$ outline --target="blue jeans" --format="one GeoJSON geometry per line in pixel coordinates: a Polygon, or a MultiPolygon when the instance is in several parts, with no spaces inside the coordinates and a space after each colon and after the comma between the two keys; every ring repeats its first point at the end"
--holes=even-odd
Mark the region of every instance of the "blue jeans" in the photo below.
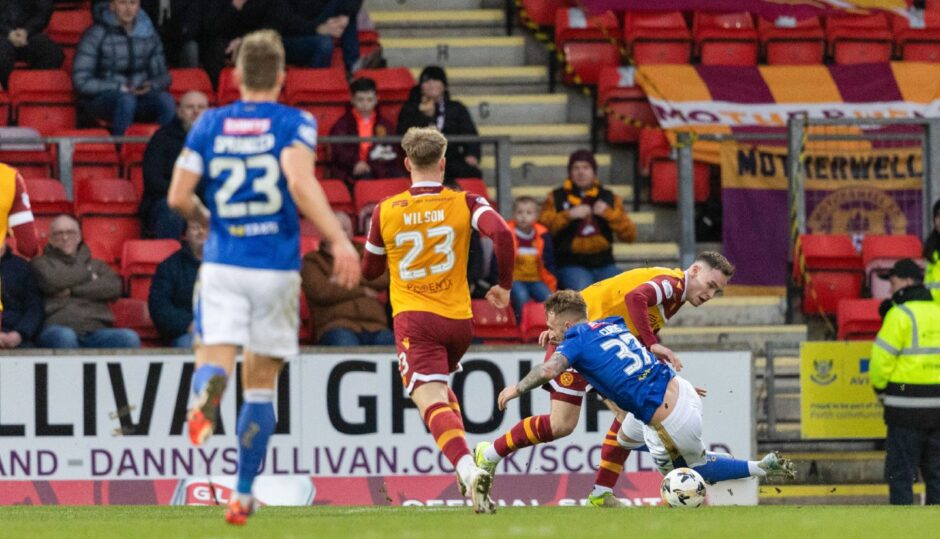
{"type": "MultiPolygon", "coordinates": [[[[289,65],[318,68],[330,67],[333,48],[333,38],[314,33],[309,35],[287,36],[283,38],[286,56],[286,60],[289,65]]],[[[332,0],[321,8],[321,15],[329,18],[342,14],[349,15],[349,21],[339,40],[345,66],[348,72],[360,58],[359,40],[356,14],[349,14],[342,8],[349,2],[342,0],[332,0]]]]}
{"type": "Polygon", "coordinates": [[[531,300],[538,302],[544,302],[550,296],[551,292],[549,288],[544,282],[538,281],[532,281],[528,282],[522,281],[516,281],[512,283],[511,296],[511,301],[517,322],[521,322],[522,312],[523,306],[531,300]]]}
{"type": "Polygon", "coordinates": [[[193,346],[194,337],[193,333],[188,332],[179,336],[172,341],[172,346],[176,348],[180,348],[191,349],[193,346]]]}
{"type": "Polygon", "coordinates": [[[621,272],[614,263],[609,265],[594,268],[590,268],[582,266],[565,266],[558,268],[559,288],[580,291],[594,283],[617,275],[621,272]]]}
{"type": "Polygon", "coordinates": [[[384,329],[372,332],[366,331],[357,333],[347,328],[335,328],[324,333],[320,338],[318,344],[325,346],[355,346],[370,345],[374,346],[394,344],[394,333],[389,329],[384,329]]]}
{"type": "Polygon", "coordinates": [[[115,90],[105,92],[85,101],[85,106],[90,113],[98,118],[111,123],[111,133],[115,136],[122,136],[135,119],[150,122],[156,122],[162,125],[169,123],[174,117],[176,113],[176,106],[173,97],[165,91],[152,91],[139,97],[132,93],[115,90]]]}
{"type": "Polygon", "coordinates": [[[106,328],[86,333],[80,336],[72,329],[66,326],[56,325],[49,325],[42,330],[37,339],[37,343],[40,348],[67,349],[84,348],[140,348],[140,337],[132,330],[124,328],[106,328]]]}
{"type": "Polygon", "coordinates": [[[165,197],[154,204],[150,211],[148,226],[156,239],[170,239],[179,240],[182,236],[186,228],[186,222],[184,218],[169,208],[165,197]]]}

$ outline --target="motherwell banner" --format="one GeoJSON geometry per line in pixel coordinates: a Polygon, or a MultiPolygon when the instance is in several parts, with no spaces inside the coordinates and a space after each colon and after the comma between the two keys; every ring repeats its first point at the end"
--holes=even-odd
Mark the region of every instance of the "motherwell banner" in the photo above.
{"type": "MultiPolygon", "coordinates": [[[[924,172],[921,147],[874,149],[857,146],[840,149],[824,148],[811,150],[804,155],[806,222],[807,233],[863,235],[868,234],[920,234],[922,222],[922,191],[924,172]]],[[[722,203],[723,207],[723,237],[725,253],[736,263],[735,285],[784,286],[789,271],[790,231],[787,182],[786,149],[772,146],[748,146],[732,143],[721,144],[722,203]]]]}

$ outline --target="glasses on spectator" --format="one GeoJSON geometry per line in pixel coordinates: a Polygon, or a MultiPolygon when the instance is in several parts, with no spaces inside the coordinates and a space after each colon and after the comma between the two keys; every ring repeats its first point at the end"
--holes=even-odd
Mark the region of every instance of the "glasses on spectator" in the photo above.
{"type": "Polygon", "coordinates": [[[53,231],[50,235],[54,237],[74,237],[79,235],[79,230],[61,230],[59,231],[53,231]]]}

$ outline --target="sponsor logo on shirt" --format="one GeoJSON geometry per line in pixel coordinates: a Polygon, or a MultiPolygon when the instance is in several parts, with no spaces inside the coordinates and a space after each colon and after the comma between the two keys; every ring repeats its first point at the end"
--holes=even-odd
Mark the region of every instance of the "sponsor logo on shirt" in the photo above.
{"type": "Polygon", "coordinates": [[[223,133],[227,135],[256,135],[265,133],[270,130],[271,120],[267,118],[250,119],[240,118],[225,118],[223,126],[223,133]]]}

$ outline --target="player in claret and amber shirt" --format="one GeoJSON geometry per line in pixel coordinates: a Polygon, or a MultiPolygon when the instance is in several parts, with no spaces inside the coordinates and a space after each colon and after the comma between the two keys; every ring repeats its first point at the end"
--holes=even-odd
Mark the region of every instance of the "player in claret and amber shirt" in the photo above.
{"type": "Polygon", "coordinates": [[[460,369],[459,362],[471,342],[473,330],[467,267],[471,227],[494,241],[494,251],[499,269],[499,284],[488,290],[487,300],[499,309],[508,305],[514,266],[513,236],[506,223],[483,197],[442,187],[447,141],[435,128],[410,128],[401,142],[406,154],[405,165],[412,177],[412,188],[381,201],[373,214],[363,262],[363,277],[371,280],[384,272],[387,263],[390,275],[390,299],[393,311],[395,338],[402,381],[442,452],[456,468],[458,484],[463,494],[470,495],[476,512],[494,512],[496,507],[490,497],[491,474],[475,465],[467,445],[459,406],[455,394],[448,387],[449,375],[460,369]]]}
{"type": "MultiPolygon", "coordinates": [[[[702,252],[687,270],[656,267],[630,270],[587,287],[581,293],[588,307],[588,319],[593,321],[616,316],[624,318],[631,333],[651,352],[662,361],[671,364],[677,371],[681,369],[681,362],[671,350],[659,343],[657,334],[671,317],[687,302],[698,308],[723,290],[735,269],[724,256],[715,252],[702,252]]],[[[564,437],[571,433],[578,424],[582,399],[591,386],[575,369],[568,369],[546,385],[551,395],[551,414],[525,418],[508,432],[491,443],[483,441],[475,447],[476,464],[493,473],[499,460],[518,449],[564,437]]],[[[600,462],[593,490],[588,498],[592,505],[603,507],[616,507],[622,505],[613,494],[613,489],[630,451],[617,443],[617,434],[623,422],[637,422],[636,418],[607,401],[616,416],[603,442],[600,462]]],[[[539,343],[547,348],[546,359],[550,358],[557,343],[551,341],[547,330],[540,337],[539,343]]]]}

